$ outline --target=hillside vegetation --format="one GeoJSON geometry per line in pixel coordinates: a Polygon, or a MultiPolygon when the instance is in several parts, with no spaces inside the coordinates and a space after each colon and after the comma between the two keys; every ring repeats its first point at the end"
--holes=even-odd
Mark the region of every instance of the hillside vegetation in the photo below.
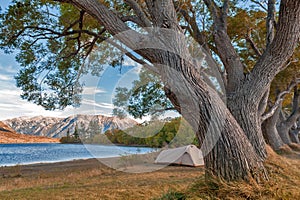
{"type": "Polygon", "coordinates": [[[107,144],[132,145],[153,147],[157,148],[163,147],[167,145],[171,147],[177,146],[181,146],[191,144],[197,144],[193,130],[183,118],[179,117],[180,118],[175,118],[169,121],[153,121],[146,124],[141,124],[125,129],[116,129],[108,130],[102,135],[98,126],[93,125],[89,126],[90,136],[85,138],[81,136],[86,135],[86,132],[79,129],[79,134],[82,141],[86,143],[107,144]]]}
{"type": "Polygon", "coordinates": [[[58,143],[59,141],[58,139],[52,138],[43,137],[35,136],[30,135],[20,134],[16,132],[10,127],[2,122],[0,122],[0,143],[58,143]]]}

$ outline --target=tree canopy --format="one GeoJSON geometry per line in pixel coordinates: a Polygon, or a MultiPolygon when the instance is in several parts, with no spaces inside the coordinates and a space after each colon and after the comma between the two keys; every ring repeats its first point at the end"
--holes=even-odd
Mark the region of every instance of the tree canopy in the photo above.
{"type": "MultiPolygon", "coordinates": [[[[278,87],[283,87],[282,80],[288,85],[297,73],[297,60],[292,58],[298,54],[295,50],[298,45],[300,34],[300,0],[270,0],[266,1],[248,0],[180,0],[176,1],[166,0],[116,0],[112,1],[100,0],[14,0],[9,8],[1,13],[0,47],[7,52],[17,50],[17,58],[22,67],[16,78],[17,84],[23,91],[22,97],[48,109],[64,108],[69,105],[78,105],[80,100],[81,84],[77,81],[81,75],[90,71],[95,74],[101,71],[103,64],[122,65],[123,59],[130,59],[142,65],[152,73],[142,71],[139,80],[135,82],[133,89],[118,88],[115,104],[136,117],[141,117],[149,113],[155,113],[159,110],[174,109],[190,124],[202,148],[205,160],[206,169],[212,174],[228,180],[255,178],[257,180],[268,178],[263,163],[267,156],[264,137],[261,126],[263,121],[271,117],[280,104],[275,102],[273,107],[268,110],[268,98],[278,87]],[[280,79],[281,75],[288,78],[280,79]],[[143,80],[149,80],[144,85],[143,80]]],[[[123,111],[115,110],[115,113],[125,115],[123,111]]],[[[284,127],[290,127],[283,123],[279,123],[284,127]]],[[[298,96],[295,91],[295,103],[298,96]]]]}

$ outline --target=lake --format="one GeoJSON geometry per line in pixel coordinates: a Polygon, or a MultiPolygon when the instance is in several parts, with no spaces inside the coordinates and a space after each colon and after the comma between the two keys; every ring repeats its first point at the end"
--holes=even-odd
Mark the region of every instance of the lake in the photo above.
{"type": "Polygon", "coordinates": [[[134,154],[140,154],[145,153],[152,152],[156,149],[151,148],[139,147],[117,146],[98,145],[86,144],[55,144],[46,143],[44,144],[0,144],[0,166],[12,166],[20,164],[47,163],[51,162],[55,162],[68,161],[77,159],[100,158],[114,157],[123,155],[134,154]]]}

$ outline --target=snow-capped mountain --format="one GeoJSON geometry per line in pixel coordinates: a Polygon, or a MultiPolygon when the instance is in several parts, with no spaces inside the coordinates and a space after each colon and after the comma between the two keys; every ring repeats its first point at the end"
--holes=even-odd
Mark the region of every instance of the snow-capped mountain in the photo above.
{"type": "Polygon", "coordinates": [[[110,117],[99,115],[75,115],[65,118],[45,117],[41,116],[29,118],[27,117],[23,117],[6,120],[4,122],[15,130],[20,133],[32,135],[43,136],[58,138],[66,136],[68,131],[69,131],[71,135],[74,131],[76,126],[82,133],[88,134],[91,130],[103,133],[107,130],[114,129],[120,129],[122,130],[133,126],[137,124],[137,122],[131,119],[121,119],[117,117],[110,117]]]}

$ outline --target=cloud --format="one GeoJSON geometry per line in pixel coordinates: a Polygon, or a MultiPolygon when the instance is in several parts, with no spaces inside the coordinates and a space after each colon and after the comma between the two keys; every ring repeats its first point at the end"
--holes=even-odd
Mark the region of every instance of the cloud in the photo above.
{"type": "MultiPolygon", "coordinates": [[[[99,114],[104,115],[111,116],[113,105],[109,103],[105,103],[100,101],[96,102],[95,100],[83,99],[80,108],[75,108],[71,106],[68,107],[64,110],[52,111],[47,111],[42,107],[34,104],[25,100],[22,100],[20,97],[21,90],[14,86],[9,89],[0,89],[0,120],[3,120],[23,116],[30,116],[30,117],[42,115],[52,117],[65,117],[78,114],[87,114],[92,115],[99,114]]],[[[103,90],[100,91],[103,92],[103,90]]]]}
{"type": "Polygon", "coordinates": [[[0,120],[17,117],[22,116],[34,116],[38,115],[53,116],[58,116],[58,114],[61,114],[61,111],[51,112],[53,111],[47,111],[43,108],[20,98],[20,94],[21,92],[19,89],[15,88],[11,90],[3,89],[5,90],[0,90],[0,111],[1,109],[0,116],[0,120]]]}
{"type": "Polygon", "coordinates": [[[83,99],[82,102],[83,105],[87,105],[100,108],[112,109],[114,108],[113,104],[105,103],[102,102],[98,103],[97,102],[93,100],[83,99]]]}
{"type": "Polygon", "coordinates": [[[8,66],[4,66],[0,65],[0,70],[3,75],[3,73],[6,74],[17,74],[18,70],[14,67],[10,65],[8,66]]]}
{"type": "Polygon", "coordinates": [[[0,75],[0,80],[5,81],[9,81],[13,80],[13,77],[7,75],[1,74],[0,75]]]}
{"type": "Polygon", "coordinates": [[[23,92],[15,86],[15,81],[13,76],[17,74],[18,70],[18,65],[15,61],[13,56],[9,56],[5,55],[0,51],[0,120],[3,120],[23,116],[29,116],[29,117],[42,115],[52,117],[67,117],[72,115],[81,114],[87,114],[92,115],[99,114],[104,115],[111,116],[113,107],[113,105],[109,103],[110,98],[106,96],[111,96],[112,84],[112,78],[106,76],[107,80],[101,87],[97,86],[101,78],[97,77],[90,76],[86,76],[83,80],[86,86],[82,89],[84,89],[82,96],[83,98],[81,106],[79,108],[75,108],[69,105],[65,110],[51,111],[47,111],[42,107],[27,101],[21,99],[20,94],[23,92]],[[97,97],[97,100],[91,100],[89,99],[97,97]]]}
{"type": "Polygon", "coordinates": [[[108,92],[105,90],[100,88],[92,87],[84,87],[83,92],[82,94],[85,95],[89,95],[102,94],[108,92]]]}

